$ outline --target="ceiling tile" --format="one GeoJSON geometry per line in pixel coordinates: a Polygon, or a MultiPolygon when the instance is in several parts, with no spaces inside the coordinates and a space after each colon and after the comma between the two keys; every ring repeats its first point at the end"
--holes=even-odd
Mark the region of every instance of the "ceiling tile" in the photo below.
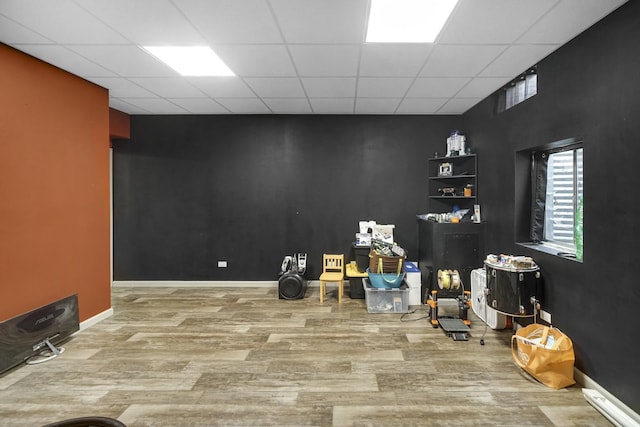
{"type": "Polygon", "coordinates": [[[354,110],[354,98],[310,98],[309,101],[311,104],[314,113],[323,114],[351,114],[354,110]]]}
{"type": "Polygon", "coordinates": [[[71,0],[58,0],[54,1],[46,0],[1,0],[0,13],[12,19],[28,28],[32,28],[36,32],[46,38],[59,43],[89,44],[96,43],[128,43],[128,41],[71,0]]]}
{"type": "Polygon", "coordinates": [[[510,81],[512,79],[510,78],[488,77],[486,78],[477,78],[472,80],[463,88],[458,92],[457,96],[464,98],[474,98],[478,97],[483,98],[488,96],[510,81]]]}
{"type": "Polygon", "coordinates": [[[507,44],[518,38],[553,6],[558,0],[488,0],[484,1],[472,0],[461,0],[437,40],[438,43],[447,44],[507,44]]]}
{"type": "Polygon", "coordinates": [[[218,55],[235,74],[242,77],[249,76],[295,76],[296,73],[287,50],[285,46],[281,45],[219,45],[212,47],[218,55]]]}
{"type": "Polygon", "coordinates": [[[110,107],[128,114],[147,114],[152,112],[144,109],[129,103],[121,99],[111,97],[109,101],[109,105],[110,107]]]}
{"type": "Polygon", "coordinates": [[[56,64],[57,67],[76,75],[86,78],[93,77],[102,77],[115,76],[115,73],[104,68],[76,53],[60,45],[49,45],[29,44],[27,45],[15,45],[16,48],[26,53],[50,64],[56,64]]]}
{"type": "Polygon", "coordinates": [[[415,77],[418,73],[425,62],[433,45],[425,44],[378,44],[365,44],[363,47],[359,70],[359,76],[379,77],[384,76],[409,77],[415,77]]]}
{"type": "Polygon", "coordinates": [[[594,22],[599,20],[611,12],[622,4],[627,0],[561,0],[554,8],[551,13],[546,15],[536,23],[521,37],[516,41],[519,43],[542,43],[561,44],[573,38],[591,25],[589,22],[594,22]],[[586,21],[585,17],[590,17],[586,21]]]}
{"type": "Polygon", "coordinates": [[[90,80],[96,84],[109,89],[110,96],[118,98],[147,98],[154,97],[154,94],[134,83],[124,78],[117,77],[117,78],[102,77],[91,78],[90,80]]]}
{"type": "Polygon", "coordinates": [[[539,61],[531,62],[533,58],[538,58],[540,61],[559,46],[553,45],[516,45],[510,47],[483,70],[479,75],[485,77],[508,77],[512,79],[516,77],[523,72],[534,65],[539,61]]]}
{"type": "Polygon", "coordinates": [[[283,41],[276,23],[266,0],[219,0],[213,1],[191,0],[175,0],[174,4],[179,8],[211,44],[230,43],[250,44],[255,43],[282,43],[283,41]]]}
{"type": "Polygon", "coordinates": [[[233,113],[240,114],[257,114],[270,113],[270,111],[266,105],[259,99],[255,98],[221,98],[216,100],[233,113]]]}
{"type": "Polygon", "coordinates": [[[49,43],[53,43],[53,41],[48,39],[34,31],[5,17],[0,14],[0,39],[4,43],[10,45],[15,43],[22,44],[26,44],[37,43],[42,44],[49,43]]]}
{"type": "Polygon", "coordinates": [[[196,87],[203,91],[207,95],[215,98],[220,97],[246,97],[250,98],[256,96],[254,92],[238,77],[187,77],[186,79],[195,87],[196,87]]]}
{"type": "Polygon", "coordinates": [[[356,100],[355,111],[356,114],[390,114],[394,112],[401,100],[401,98],[359,98],[356,100]]]}
{"type": "Polygon", "coordinates": [[[413,81],[413,78],[359,78],[358,80],[357,97],[363,97],[380,98],[387,97],[392,98],[396,97],[399,98],[404,96],[413,81]]]}
{"type": "Polygon", "coordinates": [[[436,112],[439,114],[461,114],[474,106],[484,98],[455,98],[451,99],[436,112]]]}
{"type": "Polygon", "coordinates": [[[289,98],[304,97],[305,95],[299,80],[298,78],[282,77],[280,78],[247,78],[245,81],[259,97],[266,97],[289,98]]]}
{"type": "Polygon", "coordinates": [[[283,34],[287,43],[360,43],[364,41],[365,21],[367,14],[367,0],[321,0],[272,0],[270,1],[283,34]]]}
{"type": "Polygon", "coordinates": [[[144,78],[131,78],[130,81],[138,85],[159,96],[169,98],[203,98],[208,96],[193,86],[185,79],[181,77],[146,77],[144,78]]]}
{"type": "Polygon", "coordinates": [[[307,114],[312,113],[309,103],[306,98],[264,98],[263,100],[274,114],[307,114]]]}
{"type": "Polygon", "coordinates": [[[397,113],[406,114],[434,114],[449,98],[405,98],[400,104],[397,109],[397,113]]]}
{"type": "Polygon", "coordinates": [[[337,76],[346,77],[351,77],[356,76],[359,56],[359,46],[353,45],[291,45],[289,48],[299,75],[303,77],[337,76]]]}
{"type": "Polygon", "coordinates": [[[506,49],[507,45],[438,45],[434,49],[421,73],[421,76],[446,77],[471,77],[475,76],[506,49]]]}
{"type": "Polygon", "coordinates": [[[111,0],[107,1],[101,0],[82,0],[81,5],[102,21],[121,34],[132,43],[140,45],[200,45],[205,44],[205,40],[197,30],[187,21],[182,13],[168,0],[111,0]]]}
{"type": "Polygon", "coordinates": [[[159,98],[120,98],[124,101],[147,111],[152,111],[156,114],[187,114],[188,112],[184,109],[173,103],[165,99],[159,98]]]}
{"type": "Polygon", "coordinates": [[[428,78],[417,78],[407,93],[407,97],[414,98],[448,98],[453,96],[466,84],[471,80],[468,78],[449,78],[432,77],[428,78]]]}
{"type": "Polygon", "coordinates": [[[171,98],[170,101],[178,105],[185,110],[193,114],[227,114],[230,112],[218,103],[209,98],[171,98]]]}
{"type": "Polygon", "coordinates": [[[137,46],[132,46],[102,45],[98,46],[80,45],[73,45],[68,47],[86,58],[119,75],[125,77],[150,77],[163,76],[170,77],[178,74],[167,66],[137,46]]]}
{"type": "Polygon", "coordinates": [[[312,97],[321,97],[336,98],[351,97],[355,96],[356,82],[356,78],[344,77],[320,77],[318,78],[302,78],[301,80],[305,89],[307,96],[312,97]]]}

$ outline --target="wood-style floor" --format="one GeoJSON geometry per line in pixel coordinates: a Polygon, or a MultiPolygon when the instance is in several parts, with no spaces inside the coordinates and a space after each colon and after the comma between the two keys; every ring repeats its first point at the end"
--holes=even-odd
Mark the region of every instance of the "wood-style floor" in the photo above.
{"type": "Polygon", "coordinates": [[[486,330],[483,347],[479,343],[486,327],[478,320],[472,324],[472,338],[467,342],[456,342],[428,324],[424,307],[413,314],[368,314],[364,300],[345,298],[339,306],[332,286],[323,304],[319,303],[318,287],[310,288],[303,300],[279,300],[276,288],[113,288],[113,316],[83,331],[64,345],[66,351],[56,359],[40,365],[24,365],[0,377],[0,426],[38,426],[61,419],[92,415],[117,418],[129,426],[538,426],[608,426],[612,425],[585,401],[579,385],[555,391],[530,379],[513,362],[510,350],[510,331],[486,330]]]}

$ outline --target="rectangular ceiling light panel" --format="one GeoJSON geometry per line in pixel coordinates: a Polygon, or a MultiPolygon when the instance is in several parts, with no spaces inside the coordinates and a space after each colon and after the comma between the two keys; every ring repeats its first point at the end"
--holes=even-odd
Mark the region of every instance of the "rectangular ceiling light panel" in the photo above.
{"type": "Polygon", "coordinates": [[[169,66],[183,76],[233,76],[235,75],[213,51],[209,46],[142,46],[145,50],[169,66]]]}
{"type": "Polygon", "coordinates": [[[455,6],[458,0],[371,0],[366,42],[373,43],[430,43],[434,42],[455,6]]]}

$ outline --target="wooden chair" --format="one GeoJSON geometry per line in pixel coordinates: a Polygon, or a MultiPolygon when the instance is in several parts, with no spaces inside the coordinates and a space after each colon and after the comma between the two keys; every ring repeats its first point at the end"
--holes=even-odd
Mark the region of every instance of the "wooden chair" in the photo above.
{"type": "Polygon", "coordinates": [[[320,301],[322,304],[326,290],[326,283],[338,283],[338,300],[340,304],[344,293],[343,283],[344,283],[344,254],[323,254],[323,271],[319,278],[320,284],[320,301]]]}

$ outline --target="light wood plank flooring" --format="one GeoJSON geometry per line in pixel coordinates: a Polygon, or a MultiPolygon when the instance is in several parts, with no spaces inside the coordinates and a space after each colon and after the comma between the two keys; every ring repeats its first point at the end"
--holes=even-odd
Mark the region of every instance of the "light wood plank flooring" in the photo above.
{"type": "Polygon", "coordinates": [[[66,418],[95,415],[118,418],[129,426],[600,426],[612,425],[583,399],[580,385],[557,391],[531,380],[513,363],[510,348],[511,332],[486,329],[485,346],[478,344],[485,326],[472,315],[472,337],[468,342],[455,342],[440,329],[430,328],[424,308],[411,315],[368,314],[364,300],[345,298],[339,306],[333,287],[323,304],[319,304],[318,287],[310,288],[303,300],[279,300],[276,288],[113,288],[113,316],[83,331],[66,343],[62,356],[44,364],[19,367],[0,377],[0,426],[36,426],[66,418]]]}

